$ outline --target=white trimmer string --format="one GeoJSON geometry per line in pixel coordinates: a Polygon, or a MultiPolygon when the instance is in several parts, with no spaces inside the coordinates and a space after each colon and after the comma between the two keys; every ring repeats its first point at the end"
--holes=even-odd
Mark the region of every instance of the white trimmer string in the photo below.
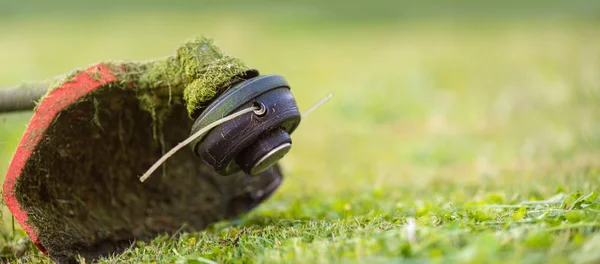
{"type": "Polygon", "coordinates": [[[302,118],[306,117],[309,114],[328,101],[332,98],[333,94],[331,93],[319,101],[314,105],[302,114],[302,118]]]}
{"type": "MultiPolygon", "coordinates": [[[[142,183],[153,174],[166,160],[172,156],[178,151],[193,141],[197,138],[206,133],[212,129],[224,123],[242,115],[251,112],[256,111],[260,111],[261,107],[253,106],[233,113],[218,120],[212,123],[201,129],[189,137],[185,140],[181,142],[165,154],[158,160],[139,178],[142,183]]],[[[325,103],[332,98],[333,94],[331,93],[322,99],[302,114],[303,118],[325,103]]]]}
{"type": "Polygon", "coordinates": [[[140,177],[140,181],[143,182],[155,171],[169,158],[182,148],[186,146],[194,140],[217,126],[233,119],[244,114],[258,110],[260,110],[260,108],[256,106],[251,106],[253,107],[246,108],[227,116],[220,119],[212,123],[201,129],[180,143],[172,149],[166,153],[158,160],[140,177]]]}

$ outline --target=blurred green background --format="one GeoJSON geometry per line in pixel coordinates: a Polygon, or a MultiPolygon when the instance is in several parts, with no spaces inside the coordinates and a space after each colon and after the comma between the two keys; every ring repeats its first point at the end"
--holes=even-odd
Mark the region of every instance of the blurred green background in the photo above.
{"type": "MultiPolygon", "coordinates": [[[[282,211],[299,199],[326,197],[367,190],[379,193],[400,193],[411,199],[382,201],[378,206],[441,196],[447,199],[468,199],[456,193],[475,196],[480,189],[515,198],[548,197],[558,189],[598,188],[577,173],[583,169],[599,170],[600,166],[600,1],[587,0],[565,1],[393,1],[307,1],[288,3],[281,1],[126,1],[110,0],[85,2],[68,0],[49,1],[33,0],[16,1],[0,0],[0,86],[8,86],[24,81],[41,80],[104,60],[146,60],[169,55],[183,40],[202,35],[212,37],[228,53],[240,58],[263,73],[281,74],[288,79],[301,109],[305,109],[329,93],[335,94],[333,99],[306,119],[294,136],[294,149],[283,161],[287,179],[281,191],[262,208],[282,211]]],[[[3,175],[32,113],[0,114],[0,180],[3,175]]],[[[10,214],[4,213],[4,231],[10,230],[10,214]]]]}

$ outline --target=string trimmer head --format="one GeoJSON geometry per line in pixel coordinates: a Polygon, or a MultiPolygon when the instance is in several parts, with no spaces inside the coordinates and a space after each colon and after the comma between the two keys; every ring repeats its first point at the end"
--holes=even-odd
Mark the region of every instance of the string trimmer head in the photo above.
{"type": "MultiPolygon", "coordinates": [[[[224,54],[208,39],[199,39],[183,44],[174,55],[161,60],[142,62],[104,62],[73,73],[52,87],[40,101],[11,162],[4,184],[4,198],[10,210],[37,247],[58,262],[72,262],[79,256],[92,260],[122,250],[136,240],[146,240],[161,234],[199,230],[216,221],[234,218],[252,209],[273,193],[283,179],[277,165],[268,168],[261,163],[259,172],[247,163],[267,160],[272,163],[276,162],[271,155],[282,146],[266,144],[276,142],[260,136],[292,131],[300,120],[295,103],[289,103],[291,94],[282,95],[294,111],[289,112],[288,119],[277,122],[266,122],[269,116],[253,117],[251,112],[227,124],[242,124],[247,128],[227,134],[221,128],[222,140],[214,147],[215,134],[208,134],[209,143],[196,142],[191,148],[177,152],[144,183],[138,178],[167,151],[188,137],[197,117],[211,116],[204,111],[224,102],[217,97],[229,89],[244,89],[255,78],[263,78],[240,61],[224,54]],[[228,149],[227,153],[221,153],[224,159],[212,164],[202,148],[219,154],[219,149],[228,149]],[[216,173],[215,168],[225,171],[221,161],[227,161],[226,176],[216,173]],[[259,126],[262,133],[247,133],[259,126]],[[226,146],[235,138],[236,147],[226,146]],[[252,176],[240,170],[257,172],[252,176]],[[238,142],[241,134],[247,141],[238,142]],[[260,151],[252,151],[258,144],[260,151]]],[[[220,117],[247,105],[263,104],[264,93],[254,91],[254,95],[220,110],[220,117]]],[[[285,93],[280,88],[290,89],[285,81],[265,90],[285,93]]],[[[291,144],[288,134],[283,143],[291,144]]],[[[264,105],[272,105],[273,101],[265,101],[264,105]]]]}

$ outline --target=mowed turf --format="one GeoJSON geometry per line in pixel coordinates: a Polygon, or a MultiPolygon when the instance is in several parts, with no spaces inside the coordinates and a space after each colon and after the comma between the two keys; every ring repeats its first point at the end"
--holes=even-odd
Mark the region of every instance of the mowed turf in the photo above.
{"type": "MultiPolygon", "coordinates": [[[[306,118],[293,136],[294,148],[283,161],[286,180],[276,195],[250,214],[236,221],[216,224],[204,232],[161,237],[149,242],[138,242],[122,254],[107,258],[102,262],[211,263],[249,262],[282,263],[366,262],[505,263],[509,262],[556,263],[568,262],[595,263],[600,261],[600,126],[600,35],[596,23],[556,20],[453,21],[448,19],[398,22],[316,22],[273,15],[158,13],[108,14],[87,17],[45,16],[4,21],[0,31],[0,85],[10,85],[21,81],[43,79],[103,60],[149,59],[168,55],[182,41],[200,35],[212,36],[223,49],[266,73],[285,75],[300,106],[304,110],[329,93],[334,93],[333,99],[306,118]]],[[[29,243],[5,208],[0,233],[1,261],[50,262],[29,243]]],[[[0,115],[0,180],[4,173],[31,114],[0,115]]]]}

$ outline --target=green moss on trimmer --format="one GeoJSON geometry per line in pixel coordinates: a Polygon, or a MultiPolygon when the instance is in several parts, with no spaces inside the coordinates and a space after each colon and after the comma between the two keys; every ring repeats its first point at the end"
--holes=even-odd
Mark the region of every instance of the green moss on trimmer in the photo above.
{"type": "MultiPolygon", "coordinates": [[[[113,74],[117,75],[120,83],[118,87],[126,89],[134,89],[143,103],[142,107],[157,116],[160,108],[168,108],[174,97],[183,97],[188,113],[191,116],[227,88],[229,83],[234,76],[244,77],[251,69],[243,62],[237,58],[227,55],[216,45],[212,39],[201,37],[183,43],[173,55],[161,59],[146,61],[107,61],[101,62],[112,69],[113,74]]],[[[83,70],[74,70],[49,86],[48,93],[65,83],[72,81],[83,70]]],[[[101,79],[99,74],[92,72],[87,74],[93,79],[101,79]]]]}
{"type": "Polygon", "coordinates": [[[190,116],[196,111],[209,102],[218,94],[224,90],[231,79],[236,76],[242,76],[251,69],[239,59],[224,54],[220,48],[216,46],[213,40],[206,38],[198,38],[187,42],[178,48],[175,54],[164,59],[142,62],[104,62],[116,72],[121,74],[121,83],[131,85],[136,88],[145,105],[144,108],[154,111],[158,107],[169,104],[174,96],[182,96],[186,103],[186,108],[190,116]]]}

